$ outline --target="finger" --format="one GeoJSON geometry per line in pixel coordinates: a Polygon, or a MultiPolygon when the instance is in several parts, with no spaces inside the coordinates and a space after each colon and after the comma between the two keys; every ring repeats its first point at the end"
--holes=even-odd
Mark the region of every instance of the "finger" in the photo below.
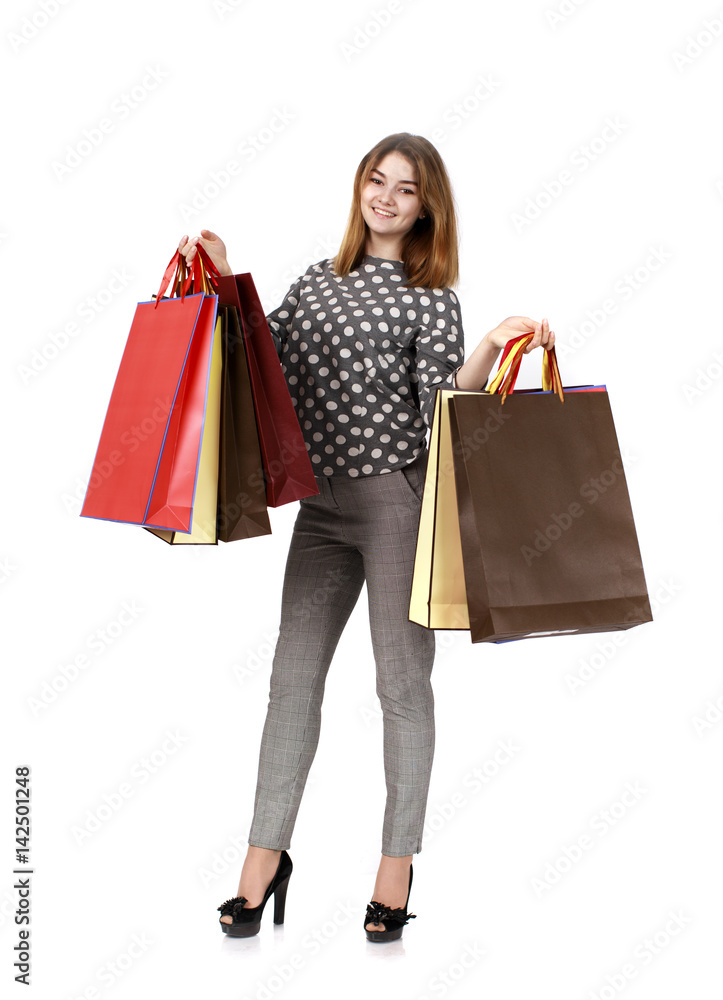
{"type": "Polygon", "coordinates": [[[542,324],[538,322],[529,320],[533,327],[533,338],[524,350],[524,353],[529,353],[540,345],[542,336],[542,324]]]}
{"type": "Polygon", "coordinates": [[[542,339],[542,345],[544,349],[549,350],[554,347],[555,341],[555,336],[554,331],[549,329],[549,323],[547,323],[547,329],[545,334],[542,339]]]}
{"type": "Polygon", "coordinates": [[[541,338],[540,342],[542,346],[546,346],[549,338],[549,323],[547,318],[543,318],[541,325],[541,338]]]}
{"type": "Polygon", "coordinates": [[[182,252],[186,258],[186,262],[190,263],[196,255],[196,244],[200,241],[200,237],[191,237],[189,240],[185,248],[182,252]]]}
{"type": "Polygon", "coordinates": [[[547,328],[546,335],[543,339],[543,345],[547,350],[551,349],[554,345],[555,341],[555,336],[554,331],[549,329],[549,322],[545,319],[545,324],[547,328]]]}
{"type": "Polygon", "coordinates": [[[204,239],[209,241],[218,239],[218,236],[213,232],[209,230],[205,229],[200,230],[201,235],[204,239]]]}

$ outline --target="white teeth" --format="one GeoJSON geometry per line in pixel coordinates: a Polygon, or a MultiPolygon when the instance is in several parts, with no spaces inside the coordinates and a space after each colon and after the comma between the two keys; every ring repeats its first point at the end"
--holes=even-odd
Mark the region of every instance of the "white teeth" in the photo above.
{"type": "Polygon", "coordinates": [[[384,210],[380,210],[382,209],[375,208],[375,210],[378,214],[382,214],[386,217],[394,217],[394,213],[387,212],[384,210]]]}

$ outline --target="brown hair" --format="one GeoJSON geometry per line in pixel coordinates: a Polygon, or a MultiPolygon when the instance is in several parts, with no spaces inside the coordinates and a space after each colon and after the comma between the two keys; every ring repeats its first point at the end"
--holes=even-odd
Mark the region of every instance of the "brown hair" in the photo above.
{"type": "Polygon", "coordinates": [[[346,276],[360,263],[366,252],[368,228],[361,211],[361,193],[372,171],[389,152],[397,152],[413,163],[417,170],[419,195],[425,216],[417,220],[405,239],[401,251],[409,286],[446,287],[454,285],[458,279],[458,240],[455,202],[446,168],[438,151],[426,138],[403,132],[390,135],[378,142],[362,159],[357,169],[354,181],[352,203],[346,229],[339,250],[333,262],[334,269],[339,276],[346,276]]]}

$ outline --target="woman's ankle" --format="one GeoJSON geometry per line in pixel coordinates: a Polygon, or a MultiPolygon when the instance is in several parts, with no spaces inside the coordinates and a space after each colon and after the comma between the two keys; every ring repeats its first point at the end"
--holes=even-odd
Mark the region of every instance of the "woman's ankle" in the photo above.
{"type": "Polygon", "coordinates": [[[379,870],[392,870],[406,868],[412,863],[413,855],[397,856],[382,854],[380,859],[379,870]]]}

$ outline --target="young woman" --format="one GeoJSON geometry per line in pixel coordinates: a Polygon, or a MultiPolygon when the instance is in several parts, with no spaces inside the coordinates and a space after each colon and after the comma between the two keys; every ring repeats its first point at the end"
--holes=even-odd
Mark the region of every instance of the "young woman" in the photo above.
{"type": "MultiPolygon", "coordinates": [[[[382,707],[387,798],[382,833],[382,855],[364,926],[370,941],[398,939],[411,915],[407,910],[412,879],[412,856],[420,851],[434,745],[433,695],[430,680],[435,650],[434,632],[408,620],[408,608],[427,455],[426,442],[437,387],[482,389],[502,347],[523,333],[535,333],[528,350],[553,347],[555,337],[547,321],[511,316],[489,332],[465,362],[460,305],[451,287],[458,279],[457,228],[453,195],[445,166],[436,148],[423,137],[402,133],[386,137],[364,156],[357,169],[348,224],[337,257],[314,264],[290,288],[281,306],[267,317],[319,486],[319,495],[302,500],[293,531],[283,588],[280,630],[272,670],[268,711],[262,738],[254,814],[237,896],[220,906],[222,930],[239,937],[257,933],[265,903],[274,894],[276,922],[283,922],[285,895],[292,867],[287,851],[308,772],[316,750],[325,677],[344,626],[366,581],[378,693],[382,707]]],[[[221,238],[206,229],[196,238],[183,237],[178,247],[190,262],[200,242],[223,274],[232,274],[221,238]]]]}

